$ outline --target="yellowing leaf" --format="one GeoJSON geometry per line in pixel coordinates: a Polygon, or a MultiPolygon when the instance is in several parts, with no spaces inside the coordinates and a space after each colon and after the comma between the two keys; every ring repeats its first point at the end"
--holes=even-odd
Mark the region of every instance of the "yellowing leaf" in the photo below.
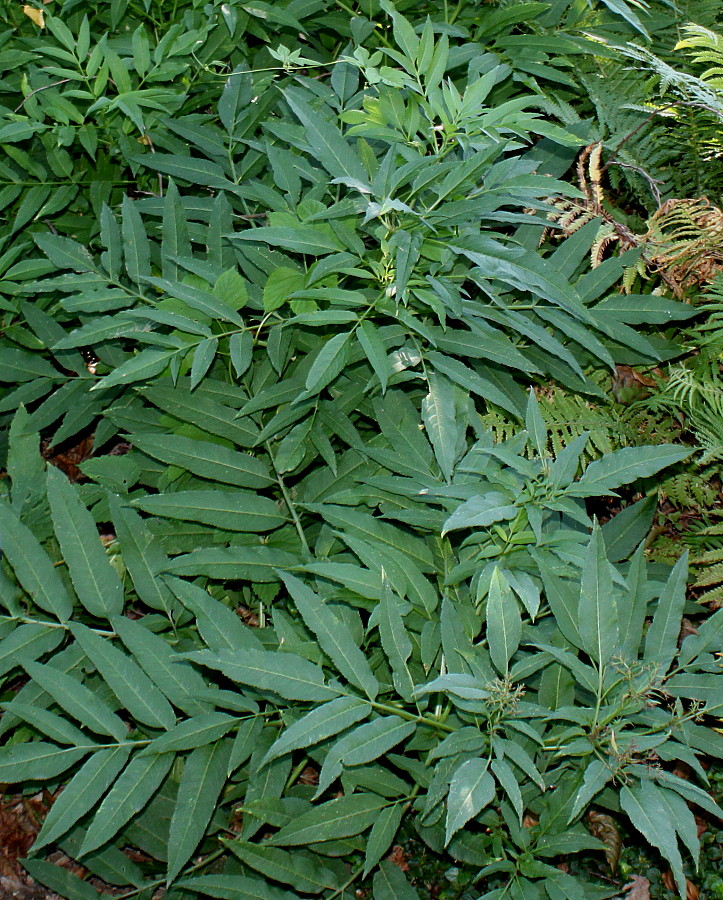
{"type": "Polygon", "coordinates": [[[27,16],[40,28],[44,28],[44,11],[28,5],[24,5],[22,11],[27,16]]]}

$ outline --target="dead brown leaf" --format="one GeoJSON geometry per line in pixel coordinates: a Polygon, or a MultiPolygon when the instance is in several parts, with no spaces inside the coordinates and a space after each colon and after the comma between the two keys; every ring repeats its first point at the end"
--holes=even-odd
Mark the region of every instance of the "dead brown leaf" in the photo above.
{"type": "Polygon", "coordinates": [[[28,5],[24,5],[22,8],[23,13],[27,16],[40,28],[44,28],[44,18],[43,11],[28,5]]]}
{"type": "Polygon", "coordinates": [[[404,850],[400,845],[395,845],[386,860],[399,867],[403,872],[407,872],[410,867],[404,850]]]}
{"type": "Polygon", "coordinates": [[[633,875],[630,884],[626,886],[625,900],[650,900],[650,883],[648,879],[642,876],[637,875],[633,875]]]}
{"type": "Polygon", "coordinates": [[[593,835],[605,844],[605,855],[612,872],[616,872],[622,846],[621,836],[615,820],[610,815],[592,810],[588,814],[589,829],[593,835]]]}
{"type": "MultiPolygon", "coordinates": [[[[662,877],[663,882],[668,890],[677,894],[677,888],[673,874],[671,870],[667,870],[662,877]]],[[[699,895],[699,891],[696,885],[688,879],[686,879],[686,900],[698,900],[699,895]]]]}

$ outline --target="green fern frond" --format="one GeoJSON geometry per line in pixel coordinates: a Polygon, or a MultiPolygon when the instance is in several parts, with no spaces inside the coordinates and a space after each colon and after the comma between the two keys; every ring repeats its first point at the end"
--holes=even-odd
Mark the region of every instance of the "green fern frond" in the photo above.
{"type": "Polygon", "coordinates": [[[709,591],[707,591],[698,597],[698,602],[701,604],[714,604],[715,606],[720,605],[720,603],[723,599],[723,584],[722,584],[709,591]]]}
{"type": "Polygon", "coordinates": [[[684,471],[666,480],[661,486],[661,495],[674,506],[680,509],[688,509],[694,507],[709,507],[716,501],[718,493],[717,489],[703,478],[698,471],[692,472],[684,471]]]}

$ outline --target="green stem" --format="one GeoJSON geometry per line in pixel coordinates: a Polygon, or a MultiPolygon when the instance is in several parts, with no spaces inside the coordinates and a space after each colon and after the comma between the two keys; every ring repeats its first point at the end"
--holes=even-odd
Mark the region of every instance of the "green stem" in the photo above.
{"type": "MultiPolygon", "coordinates": [[[[36,619],[26,616],[17,616],[0,614],[0,620],[12,621],[19,622],[23,624],[37,624],[56,629],[69,630],[69,626],[67,624],[36,619]]],[[[91,628],[93,632],[103,637],[116,637],[115,631],[109,631],[91,628]]]]}
{"type": "Polygon", "coordinates": [[[302,524],[292,499],[284,482],[282,475],[277,469],[275,459],[272,452],[269,441],[265,441],[265,446],[271,460],[276,477],[277,482],[298,534],[302,548],[307,557],[311,557],[311,553],[310,548],[306,539],[302,524]]]}
{"type": "Polygon", "coordinates": [[[305,756],[303,759],[294,769],[287,780],[285,791],[286,792],[293,786],[306,767],[307,767],[308,757],[305,756]]]}
{"type": "Polygon", "coordinates": [[[333,900],[337,897],[342,896],[346,890],[359,876],[363,871],[364,866],[360,865],[352,874],[348,880],[332,894],[326,900],[333,900]]]}
{"type": "Polygon", "coordinates": [[[438,720],[409,712],[396,706],[379,703],[375,701],[367,701],[375,710],[393,714],[407,721],[413,721],[448,733],[452,733],[458,730],[458,727],[449,726],[438,720]]]}
{"type": "MultiPolygon", "coordinates": [[[[154,881],[146,883],[137,888],[122,894],[116,895],[115,900],[125,900],[151,888],[161,887],[166,883],[165,879],[158,879],[154,881]]],[[[222,847],[191,867],[183,873],[185,877],[219,858],[226,852],[226,848],[222,847]]]]}

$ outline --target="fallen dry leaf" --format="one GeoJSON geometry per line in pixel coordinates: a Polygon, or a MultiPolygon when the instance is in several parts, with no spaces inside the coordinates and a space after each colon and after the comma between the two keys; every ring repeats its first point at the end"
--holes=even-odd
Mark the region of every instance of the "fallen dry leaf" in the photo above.
{"type": "Polygon", "coordinates": [[[637,875],[633,875],[630,884],[626,886],[625,900],[650,900],[650,883],[648,879],[642,876],[637,875]]]}
{"type": "MultiPolygon", "coordinates": [[[[677,889],[672,871],[668,869],[663,875],[662,879],[665,885],[668,890],[677,894],[677,889]]],[[[699,891],[696,885],[688,879],[686,879],[686,900],[698,900],[699,895],[699,891]]]]}
{"type": "Polygon", "coordinates": [[[610,816],[604,813],[594,811],[590,811],[588,817],[589,829],[593,835],[605,844],[605,855],[612,872],[616,872],[622,846],[621,836],[615,820],[610,816]]]}
{"type": "Polygon", "coordinates": [[[22,11],[27,16],[40,28],[44,28],[44,15],[43,11],[34,7],[28,5],[24,5],[22,11]]]}
{"type": "Polygon", "coordinates": [[[409,871],[409,864],[405,853],[402,847],[397,845],[392,848],[392,851],[386,859],[390,862],[397,866],[404,872],[409,871]]]}

